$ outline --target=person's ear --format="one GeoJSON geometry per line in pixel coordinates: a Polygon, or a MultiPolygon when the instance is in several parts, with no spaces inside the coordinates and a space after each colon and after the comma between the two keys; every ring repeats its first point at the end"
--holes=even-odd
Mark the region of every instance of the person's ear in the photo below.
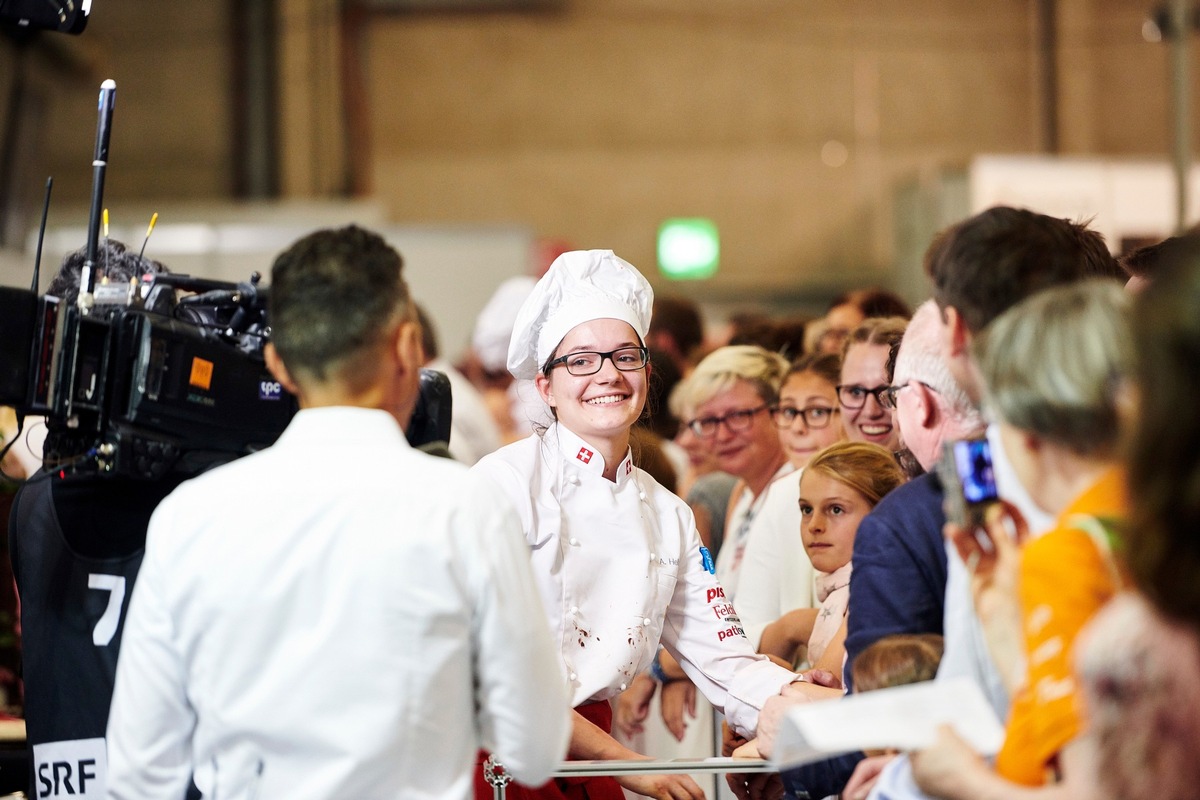
{"type": "Polygon", "coordinates": [[[299,397],[299,388],[277,351],[273,343],[269,342],[264,346],[264,357],[266,366],[271,375],[290,393],[299,397]]]}
{"type": "Polygon", "coordinates": [[[912,387],[917,404],[918,418],[920,427],[927,430],[932,429],[938,422],[938,407],[932,391],[925,384],[913,380],[912,387]]]}
{"type": "Polygon", "coordinates": [[[556,406],[551,385],[550,377],[540,371],[534,379],[535,386],[543,400],[546,404],[552,408],[556,406]]]}
{"type": "Polygon", "coordinates": [[[406,321],[399,324],[395,330],[393,341],[393,350],[401,369],[406,372],[410,371],[417,372],[424,363],[424,355],[421,340],[421,333],[418,324],[413,321],[406,321]]]}

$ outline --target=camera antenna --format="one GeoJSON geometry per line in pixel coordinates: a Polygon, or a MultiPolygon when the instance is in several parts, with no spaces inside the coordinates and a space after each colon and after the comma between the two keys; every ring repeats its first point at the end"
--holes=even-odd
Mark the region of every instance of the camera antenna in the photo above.
{"type": "Polygon", "coordinates": [[[40,276],[40,267],[44,238],[47,222],[53,182],[53,177],[49,176],[46,181],[44,203],[36,248],[35,260],[31,290],[36,296],[39,288],[40,276]]]}
{"type": "Polygon", "coordinates": [[[115,101],[116,83],[111,79],[106,79],[101,85],[98,103],[98,119],[93,166],[93,182],[86,255],[81,274],[78,306],[85,315],[94,304],[95,265],[98,248],[98,237],[113,111],[115,101]]]}
{"type": "Polygon", "coordinates": [[[158,217],[158,212],[154,212],[151,217],[143,243],[139,252],[139,261],[144,257],[144,252],[149,238],[155,227],[158,217]]]}
{"type": "Polygon", "coordinates": [[[109,254],[109,212],[107,208],[104,208],[102,214],[102,230],[104,239],[105,251],[105,261],[103,274],[107,280],[109,262],[108,264],[109,254]]]}

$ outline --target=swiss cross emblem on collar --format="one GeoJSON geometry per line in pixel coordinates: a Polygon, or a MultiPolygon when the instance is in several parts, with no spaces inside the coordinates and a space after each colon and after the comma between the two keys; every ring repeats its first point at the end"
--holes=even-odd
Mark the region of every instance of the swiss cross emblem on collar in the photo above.
{"type": "Polygon", "coordinates": [[[595,453],[585,447],[581,447],[576,456],[577,459],[585,464],[589,464],[595,453]]]}

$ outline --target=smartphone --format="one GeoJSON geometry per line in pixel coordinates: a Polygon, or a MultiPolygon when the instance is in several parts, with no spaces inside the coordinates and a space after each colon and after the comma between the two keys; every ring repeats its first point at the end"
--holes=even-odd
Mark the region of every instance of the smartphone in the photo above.
{"type": "Polygon", "coordinates": [[[982,525],[984,514],[989,506],[999,501],[995,480],[991,449],[986,436],[946,442],[938,467],[938,473],[943,486],[945,511],[949,521],[964,527],[978,527],[982,525]]]}

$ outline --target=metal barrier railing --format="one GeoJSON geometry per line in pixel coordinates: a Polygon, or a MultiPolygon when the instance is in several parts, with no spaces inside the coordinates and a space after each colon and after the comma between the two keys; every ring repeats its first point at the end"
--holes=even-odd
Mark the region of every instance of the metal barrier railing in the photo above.
{"type": "MultiPolygon", "coordinates": [[[[608,760],[566,761],[553,773],[553,777],[611,776],[641,774],[694,774],[761,773],[778,771],[770,762],[759,759],[742,759],[716,757],[700,759],[641,760],[608,760]]],[[[513,779],[494,757],[489,757],[484,766],[484,778],[493,788],[493,800],[506,800],[506,787],[513,779]]]]}

